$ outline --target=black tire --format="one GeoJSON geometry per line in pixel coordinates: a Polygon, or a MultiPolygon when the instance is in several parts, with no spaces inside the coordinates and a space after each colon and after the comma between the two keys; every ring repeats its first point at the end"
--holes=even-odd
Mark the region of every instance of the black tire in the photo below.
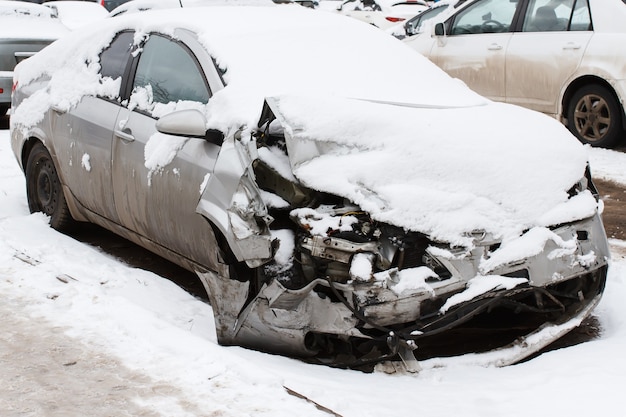
{"type": "Polygon", "coordinates": [[[603,147],[610,148],[617,144],[624,135],[624,131],[622,127],[622,110],[617,100],[610,90],[600,85],[587,85],[576,91],[569,102],[567,116],[569,130],[582,142],[595,147],[603,147]]]}
{"type": "Polygon", "coordinates": [[[38,142],[33,147],[28,157],[25,172],[26,178],[27,197],[30,213],[41,212],[50,216],[50,224],[54,229],[65,232],[71,230],[76,223],[71,216],[55,166],[51,157],[48,151],[42,143],[38,142]]]}

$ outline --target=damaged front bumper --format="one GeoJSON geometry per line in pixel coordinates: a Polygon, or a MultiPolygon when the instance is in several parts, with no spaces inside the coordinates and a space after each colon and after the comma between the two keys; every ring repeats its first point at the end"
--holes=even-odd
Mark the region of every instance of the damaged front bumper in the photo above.
{"type": "Polygon", "coordinates": [[[606,281],[609,253],[601,217],[597,214],[591,218],[554,228],[528,231],[521,239],[532,233],[544,236],[542,249],[533,255],[515,259],[510,248],[477,233],[475,247],[470,250],[447,248],[422,238],[407,238],[393,250],[386,248],[384,231],[378,238],[378,243],[364,242],[350,244],[347,239],[327,236],[321,239],[306,234],[298,238],[298,258],[295,263],[298,274],[268,275],[267,270],[259,280],[235,280],[227,278],[234,273],[232,267],[224,266],[224,271],[199,274],[208,290],[216,319],[218,338],[221,344],[244,346],[265,351],[306,358],[311,361],[336,366],[371,370],[377,362],[401,360],[408,371],[420,370],[418,360],[501,349],[515,353],[493,363],[500,365],[511,364],[530,356],[580,323],[599,301],[606,281]],[[363,274],[363,263],[369,263],[371,274],[363,274]]]}

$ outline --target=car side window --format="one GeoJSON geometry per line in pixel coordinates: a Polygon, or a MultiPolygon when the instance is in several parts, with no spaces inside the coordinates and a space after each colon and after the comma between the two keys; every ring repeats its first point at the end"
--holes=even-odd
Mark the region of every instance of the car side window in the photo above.
{"type": "Polygon", "coordinates": [[[530,0],[526,13],[522,30],[526,32],[568,31],[586,31],[591,30],[591,21],[589,9],[588,0],[530,0]]]}
{"type": "Polygon", "coordinates": [[[435,17],[444,11],[447,10],[448,6],[439,6],[437,7],[433,7],[427,10],[412,18],[405,24],[405,28],[408,35],[413,35],[418,33],[420,29],[421,24],[425,21],[431,19],[435,17]]]}
{"type": "Polygon", "coordinates": [[[157,103],[167,104],[171,102],[188,101],[207,103],[210,97],[209,89],[196,59],[186,47],[180,43],[158,35],[152,35],[143,47],[138,63],[133,84],[133,92],[142,91],[146,92],[148,104],[157,103]]]}
{"type": "Polygon", "coordinates": [[[509,32],[510,30],[517,6],[518,2],[495,0],[482,0],[474,3],[470,6],[458,13],[453,22],[450,31],[450,35],[472,34],[495,33],[509,32]]]}
{"type": "Polygon", "coordinates": [[[116,36],[108,47],[100,54],[100,66],[101,64],[100,74],[104,77],[109,77],[115,79],[123,76],[129,57],[133,43],[133,32],[122,32],[116,36]]]}

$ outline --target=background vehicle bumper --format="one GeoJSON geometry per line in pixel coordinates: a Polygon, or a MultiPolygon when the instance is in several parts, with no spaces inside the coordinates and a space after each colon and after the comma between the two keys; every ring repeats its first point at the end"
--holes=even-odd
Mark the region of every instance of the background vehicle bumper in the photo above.
{"type": "Polygon", "coordinates": [[[5,108],[10,106],[11,100],[11,94],[13,79],[13,71],[0,71],[0,107],[5,108]]]}

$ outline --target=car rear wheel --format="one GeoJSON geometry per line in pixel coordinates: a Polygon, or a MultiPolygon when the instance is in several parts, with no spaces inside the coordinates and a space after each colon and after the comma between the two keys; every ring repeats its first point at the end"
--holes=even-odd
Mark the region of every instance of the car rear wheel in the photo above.
{"type": "Polygon", "coordinates": [[[40,212],[47,214],[50,218],[50,225],[55,229],[62,231],[66,231],[72,228],[74,221],[71,216],[54,163],[48,151],[42,143],[38,142],[33,148],[28,158],[25,171],[26,177],[27,197],[29,208],[31,213],[40,212]]]}
{"type": "Polygon", "coordinates": [[[613,94],[605,87],[598,85],[590,85],[580,88],[573,96],[568,107],[568,126],[570,130],[581,142],[597,147],[612,147],[619,141],[624,133],[621,121],[621,110],[619,104],[613,94]]]}

